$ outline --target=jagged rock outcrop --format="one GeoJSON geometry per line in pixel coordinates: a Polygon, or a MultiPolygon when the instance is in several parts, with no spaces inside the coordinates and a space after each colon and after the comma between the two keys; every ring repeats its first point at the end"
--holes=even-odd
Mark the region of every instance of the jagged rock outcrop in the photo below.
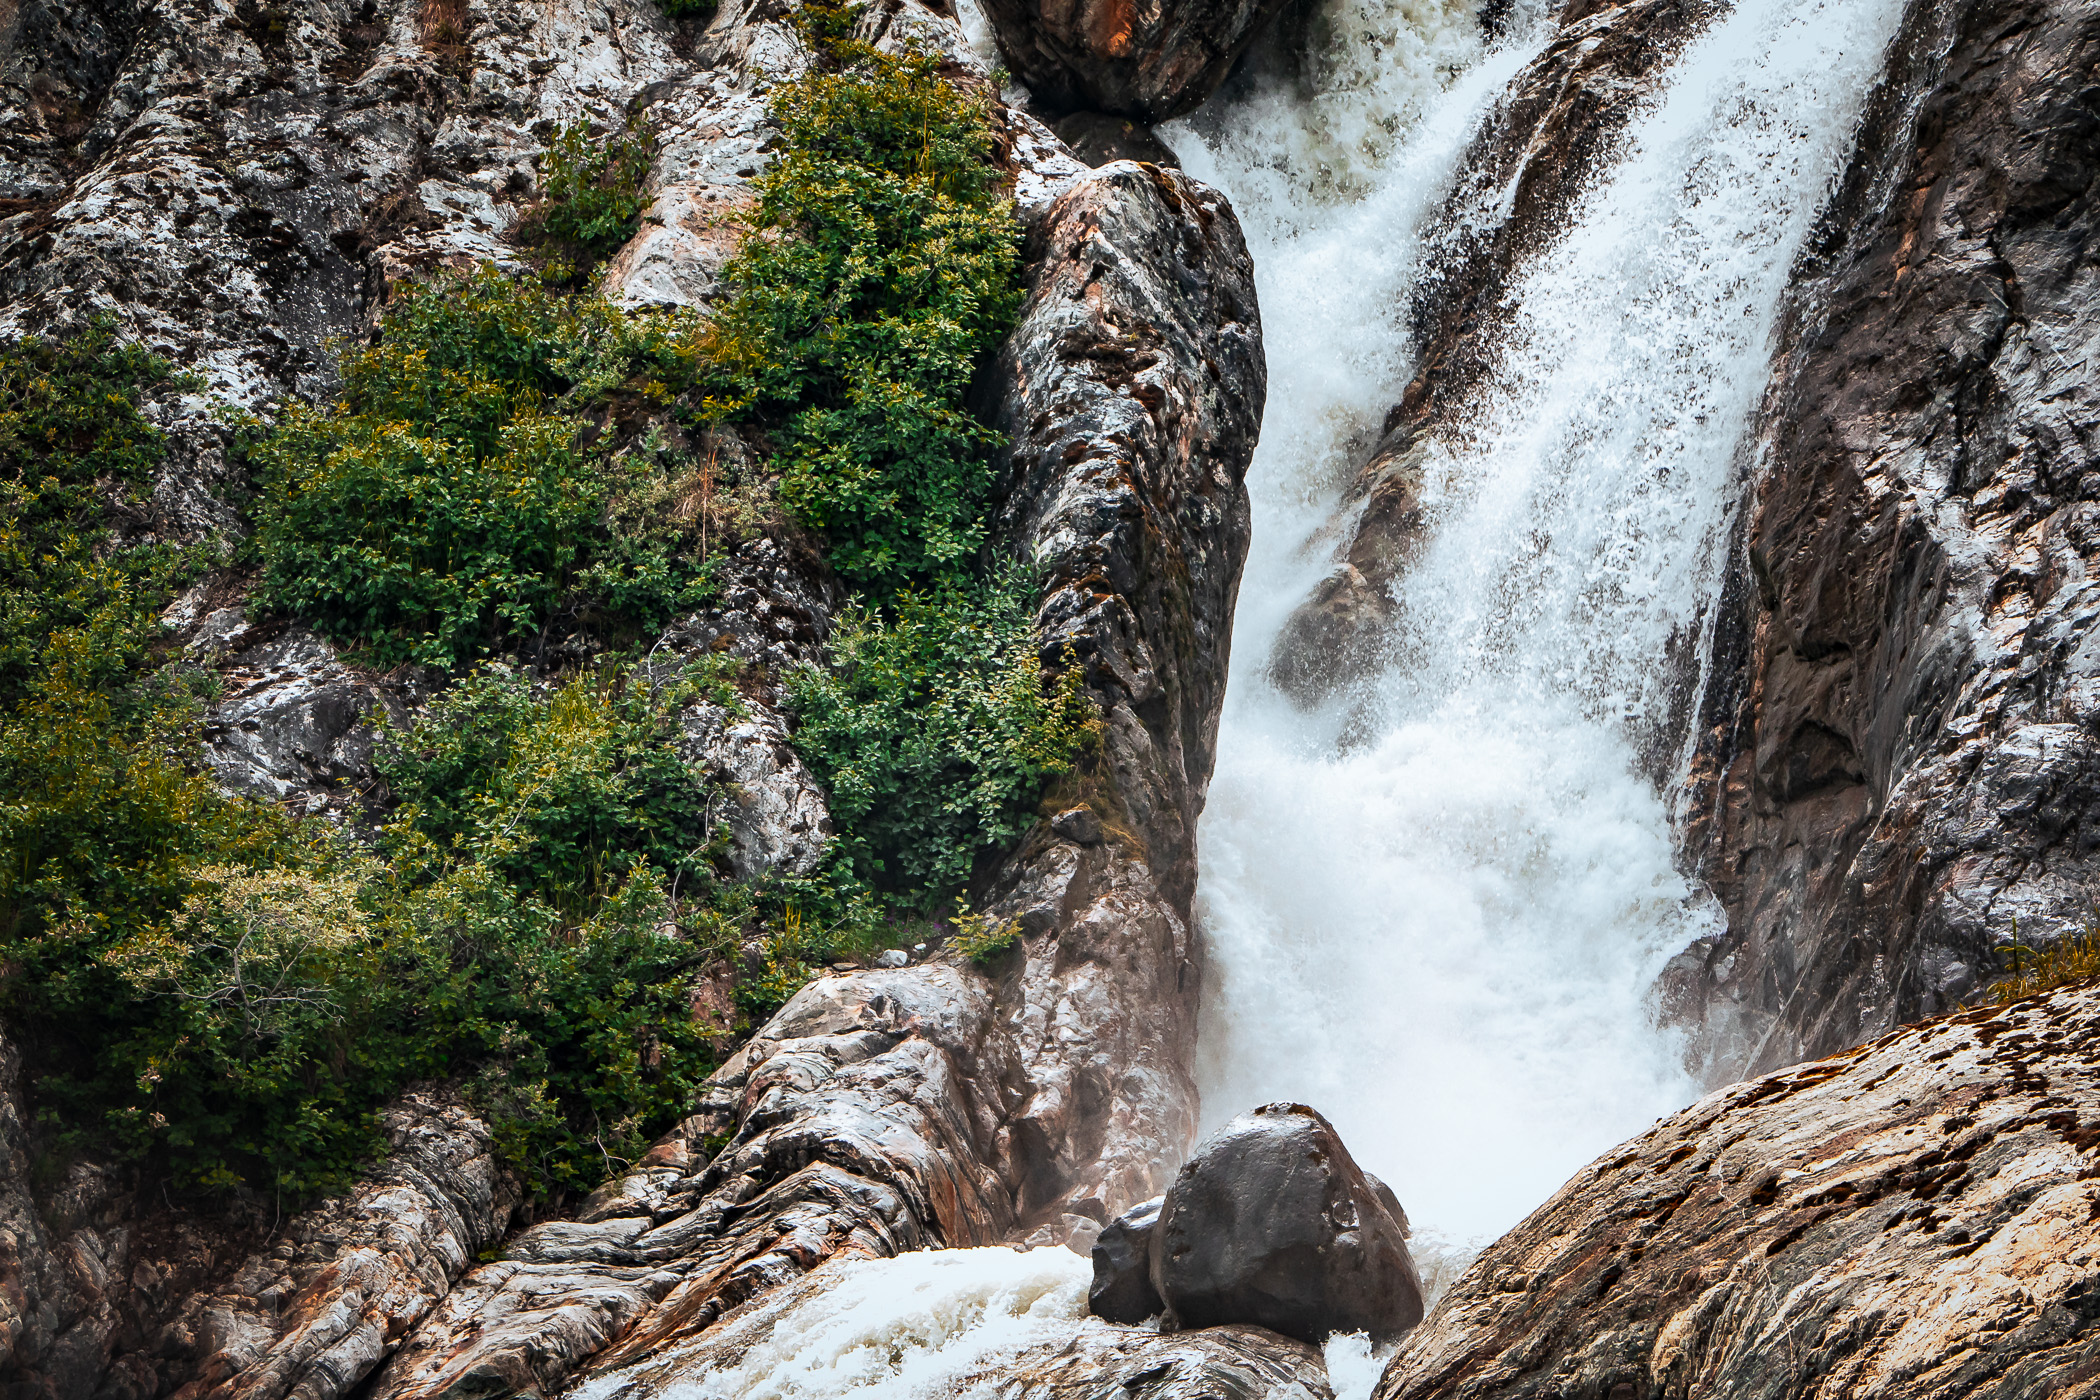
{"type": "Polygon", "coordinates": [[[1249,1323],[1316,1345],[1338,1332],[1366,1332],[1377,1345],[1391,1343],[1422,1319],[1424,1294],[1407,1246],[1408,1225],[1389,1189],[1359,1168],[1333,1127],[1319,1113],[1301,1104],[1273,1103],[1233,1119],[1205,1140],[1182,1166],[1164,1199],[1149,1250],[1151,1279],[1172,1330],[1249,1323]]]}
{"type": "Polygon", "coordinates": [[[2091,1396],[2100,1364],[2100,988],[2089,985],[1911,1027],[1845,1054],[1719,1091],[1583,1170],[1540,1210],[1489,1248],[1394,1356],[1376,1392],[1380,1400],[1486,1400],[1490,1397],[1645,1396],[1657,1400],[1787,1395],[1914,1400],[2091,1396]]]}
{"type": "Polygon", "coordinates": [[[1215,194],[1180,175],[1125,163],[1076,183],[1050,207],[1030,239],[1031,297],[993,379],[1002,389],[994,420],[1014,432],[1002,537],[1025,547],[1045,580],[1039,629],[1047,665],[1080,664],[1105,720],[1097,761],[1071,788],[1097,819],[1041,824],[995,878],[981,906],[1020,927],[1024,946],[995,977],[957,960],[826,978],[801,991],[720,1073],[692,1119],[582,1221],[537,1226],[464,1281],[376,1378],[374,1399],[553,1391],[581,1370],[642,1396],[711,1361],[710,1325],[736,1307],[832,1258],[986,1244],[1031,1231],[1040,1241],[1085,1240],[1121,1206],[1158,1191],[1194,1132],[1195,1099],[1187,1071],[1199,974],[1188,912],[1194,889],[1194,825],[1210,769],[1233,595],[1248,530],[1243,478],[1259,418],[1263,378],[1249,264],[1232,214],[1215,194]],[[675,1373],[650,1360],[673,1352],[684,1359],[675,1373]]]}
{"type": "Polygon", "coordinates": [[[1153,123],[1192,111],[1222,83],[1253,38],[1284,7],[1283,0],[1160,0],[1146,5],[1127,0],[1065,0],[1049,5],[1033,0],[986,0],[984,9],[995,30],[1000,51],[1036,101],[1059,113],[1087,110],[1153,123]]]}
{"type": "MultiPolygon", "coordinates": [[[[1182,177],[1123,163],[1091,176],[1039,122],[1001,108],[1000,142],[1032,241],[1033,296],[985,407],[1020,425],[1001,540],[1044,571],[1044,658],[1081,667],[1105,718],[1100,748],[977,902],[1026,934],[995,976],[958,960],[826,979],[807,989],[726,1066],[685,1126],[568,1220],[541,1223],[455,1286],[500,1229],[465,1210],[398,1210],[403,1233],[361,1236],[355,1202],[400,1190],[413,1161],[283,1228],[290,1250],[229,1237],[167,1276],[122,1238],[131,1205],[102,1190],[95,1225],[18,1249],[19,1277],[93,1276],[94,1297],[31,1287],[0,1379],[47,1377],[58,1327],[73,1368],[52,1394],[281,1393],[309,1397],[551,1390],[593,1359],[610,1367],[834,1256],[1039,1235],[1083,1238],[1124,1204],[1160,1189],[1194,1130],[1187,1060],[1199,974],[1189,922],[1195,822],[1208,774],[1248,511],[1242,481],[1260,418],[1264,382],[1250,268],[1233,216],[1217,195],[1182,177]]],[[[668,22],[649,0],[564,3],[519,11],[392,0],[217,9],[180,0],[73,9],[31,1],[15,17],[0,86],[36,118],[1,137],[0,331],[65,331],[96,312],[206,377],[213,396],[244,406],[331,388],[326,339],[367,329],[388,281],[432,267],[512,257],[503,240],[554,127],[583,117],[606,127],[645,107],[660,127],[651,224],[605,270],[604,291],[633,305],[704,305],[770,144],[763,89],[805,62],[778,4],[729,4],[706,27],[668,22]]],[[[688,754],[739,786],[730,856],[740,869],[807,863],[828,817],[764,696],[785,665],[817,655],[839,597],[835,579],[775,531],[725,559],[721,606],[674,625],[659,651],[735,654],[758,697],[742,719],[699,704],[683,718],[688,754]]],[[[211,718],[214,761],[232,784],[327,808],[370,783],[370,717],[427,699],[412,680],[364,675],[306,634],[251,627],[217,582],[170,615],[193,655],[246,679],[211,718]]],[[[154,530],[186,541],[238,531],[224,429],[201,393],[155,410],[173,438],[154,530]]],[[[867,10],[863,38],[930,43],[982,78],[952,18],[910,3],[867,10]]],[[[27,1195],[6,1209],[33,1222],[27,1195]]]]}
{"type": "Polygon", "coordinates": [[[2092,438],[2100,397],[2090,365],[2100,338],[2100,294],[2089,252],[2100,232],[2094,65],[2100,58],[2100,5],[2019,0],[1917,0],[1891,53],[1891,68],[1821,234],[1800,269],[1757,435],[1760,460],[1719,639],[1688,811],[1686,849],[1729,912],[1727,935],[1680,962],[1667,988],[1674,1009],[1711,1036],[1715,1078],[1833,1050],[1962,1001],[1991,979],[2007,942],[2048,940],[2088,919],[2100,861],[2091,815],[2100,796],[2100,661],[2090,640],[2100,601],[2092,438]]]}
{"type": "Polygon", "coordinates": [[[1550,41],[1512,80],[1468,146],[1447,200],[1423,236],[1428,251],[1408,309],[1417,352],[1412,377],[1382,426],[1382,436],[1345,493],[1346,521],[1335,570],[1293,615],[1268,662],[1271,678],[1300,704],[1314,707],[1378,667],[1395,613],[1392,593],[1420,541],[1423,439],[1455,425],[1472,392],[1493,368],[1503,326],[1516,308],[1509,294],[1532,259],[1551,248],[1586,192],[1607,172],[1619,137],[1683,47],[1721,7],[1708,0],[1573,0],[1560,15],[1550,41]]]}

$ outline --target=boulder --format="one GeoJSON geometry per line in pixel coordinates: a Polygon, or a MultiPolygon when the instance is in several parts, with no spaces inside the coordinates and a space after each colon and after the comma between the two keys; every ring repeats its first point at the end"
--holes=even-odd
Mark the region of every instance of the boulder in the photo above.
{"type": "Polygon", "coordinates": [[[1152,1249],[1164,1196],[1141,1203],[1105,1227],[1092,1245],[1091,1258],[1094,1273],[1088,1296],[1089,1312],[1109,1322],[1136,1324],[1163,1313],[1165,1306],[1152,1282],[1152,1249]]]}
{"type": "Polygon", "coordinates": [[[1127,0],[1084,0],[1072,5],[1045,5],[1036,0],[986,0],[985,8],[1008,64],[1039,102],[1061,113],[1084,109],[1156,122],[1192,111],[1219,86],[1257,33],[1283,6],[1282,0],[1176,0],[1162,5],[1134,6],[1127,0]]]}
{"type": "Polygon", "coordinates": [[[1877,1400],[1967,1400],[2091,1396],[2100,1370],[2100,1179],[2100,986],[2090,984],[1914,1026],[1853,1051],[1718,1091],[1584,1168],[1531,1216],[1487,1248],[1390,1359],[1378,1400],[1547,1400],[1551,1397],[1873,1397],[1877,1400]]]}
{"type": "Polygon", "coordinates": [[[1420,1281],[1407,1247],[1407,1226],[1386,1203],[1391,1193],[1358,1167],[1334,1129],[1318,1112],[1300,1104],[1273,1103],[1233,1120],[1197,1148],[1164,1198],[1153,1244],[1153,1283],[1173,1328],[1199,1328],[1231,1323],[1251,1323],[1315,1345],[1337,1332],[1366,1332],[1378,1343],[1391,1342],[1419,1322],[1425,1309],[1420,1281]]]}

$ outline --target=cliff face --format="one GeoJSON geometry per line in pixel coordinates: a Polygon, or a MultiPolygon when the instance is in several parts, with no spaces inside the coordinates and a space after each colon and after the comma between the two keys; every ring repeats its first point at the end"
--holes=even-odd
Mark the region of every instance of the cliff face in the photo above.
{"type": "Polygon", "coordinates": [[[1971,0],[1914,5],[1891,55],[1889,72],[1819,239],[1799,271],[1756,441],[1757,459],[1687,806],[1686,850],[1729,910],[1727,936],[1682,961],[1667,990],[1675,1008],[1710,1031],[1716,1078],[1830,1052],[1960,1002],[1990,980],[2008,941],[2047,941],[2091,918],[2100,690],[2089,632],[2100,608],[2091,465],[2100,394],[2090,367],[2100,335],[2100,299],[2090,255],[2096,233],[2094,64],[2100,57],[2100,7],[1971,0]]]}
{"type": "MultiPolygon", "coordinates": [[[[1024,320],[982,379],[980,412],[1007,436],[996,535],[1040,572],[1038,635],[1047,666],[1079,665],[1104,721],[1099,744],[1018,849],[983,875],[979,909],[1022,930],[1021,946],[984,969],[959,958],[820,978],[783,1009],[719,1073],[684,1125],[575,1212],[508,1240],[519,1190],[490,1154],[488,1129],[457,1101],[413,1096],[388,1111],[395,1155],[350,1195],[249,1235],[207,1224],[165,1238],[115,1179],[82,1167],[59,1205],[30,1196],[16,1085],[0,1084],[12,1174],[0,1247],[0,1378],[30,1395],[230,1396],[550,1393],[586,1366],[621,1367],[835,1255],[1011,1240],[1084,1241],[1118,1210],[1161,1189],[1194,1133],[1190,1055],[1200,968],[1190,921],[1195,825],[1208,779],[1248,513],[1242,481],[1260,420],[1265,382],[1250,266],[1233,214],[1217,194],[1176,173],[1124,163],[1091,174],[1025,112],[1002,108],[999,127],[1028,237],[1024,320]]],[[[210,387],[162,415],[174,445],[155,491],[155,533],[192,540],[239,529],[214,398],[245,406],[333,389],[326,339],[368,330],[392,279],[513,254],[503,240],[556,126],[647,111],[659,131],[650,223],[607,267],[604,292],[631,305],[705,305],[772,144],[764,89],[807,63],[779,4],[728,5],[707,24],[667,21],[649,0],[510,9],[402,3],[190,6],[174,2],[98,8],[28,4],[13,14],[0,80],[13,120],[0,140],[0,323],[11,333],[68,330],[99,313],[207,379],[210,387]]],[[[191,655],[230,678],[206,736],[222,783],[317,812],[344,806],[369,779],[371,721],[427,699],[411,680],[366,674],[309,631],[256,629],[236,588],[217,583],[180,599],[168,618],[191,655]]],[[[785,719],[759,695],[741,718],[694,706],[680,752],[737,786],[729,857],[740,873],[805,864],[829,825],[822,794],[785,744],[785,719]]],[[[676,624],[657,645],[672,654],[729,651],[766,675],[821,654],[838,584],[796,541],[759,538],[725,561],[720,604],[676,624]]],[[[945,50],[963,81],[983,73],[949,14],[908,4],[867,11],[860,36],[945,50]]]]}

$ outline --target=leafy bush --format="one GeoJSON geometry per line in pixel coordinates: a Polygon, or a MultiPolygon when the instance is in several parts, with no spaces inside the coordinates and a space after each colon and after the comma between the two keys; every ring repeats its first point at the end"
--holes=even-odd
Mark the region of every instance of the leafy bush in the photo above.
{"type": "Polygon", "coordinates": [[[391,827],[399,855],[409,857],[410,832],[436,854],[466,853],[575,921],[588,917],[645,865],[696,893],[711,879],[715,836],[707,827],[707,812],[718,796],[677,753],[677,710],[694,693],[691,682],[653,686],[636,673],[610,666],[599,674],[577,676],[545,693],[526,678],[495,669],[474,673],[440,697],[422,723],[383,744],[376,761],[401,806],[391,827]]]}
{"type": "Polygon", "coordinates": [[[521,221],[520,235],[526,242],[541,245],[551,257],[545,272],[549,282],[581,283],[597,263],[615,252],[638,232],[642,215],[652,200],[642,192],[657,151],[657,133],[645,117],[630,117],[623,129],[596,141],[586,120],[558,129],[539,160],[539,199],[521,221]]]}
{"type": "Polygon", "coordinates": [[[988,96],[971,95],[940,79],[936,55],[890,56],[844,38],[844,10],[816,5],[799,12],[804,31],[831,66],[775,88],[770,107],[785,137],[782,152],[756,180],[751,232],[721,278],[728,293],[708,340],[710,382],[724,409],[782,423],[782,500],[801,521],[824,533],[832,566],[847,580],[882,593],[966,568],[982,542],[992,434],[964,408],[964,394],[980,361],[1013,324],[1020,303],[1019,230],[994,160],[988,96]]]}
{"type": "Polygon", "coordinates": [[[1017,570],[987,588],[954,584],[899,595],[889,619],[862,607],[843,615],[834,632],[832,669],[799,668],[788,679],[798,750],[828,788],[839,840],[858,878],[910,911],[930,907],[967,882],[976,859],[987,850],[1008,846],[1031,823],[1043,780],[1066,771],[1094,721],[1077,666],[1068,667],[1046,695],[1032,630],[1032,586],[1017,570]]]}
{"type": "Polygon", "coordinates": [[[178,561],[167,549],[110,550],[110,508],[136,510],[164,446],[163,435],[140,415],[140,405],[151,390],[187,386],[165,361],[137,347],[118,344],[114,322],[103,319],[69,342],[30,337],[0,350],[0,701],[20,700],[52,637],[74,634],[92,641],[76,647],[68,670],[74,684],[102,685],[122,676],[142,656],[155,630],[153,599],[163,593],[178,561]]]}
{"type": "Polygon", "coordinates": [[[382,343],[344,356],[345,398],[334,410],[292,409],[279,429],[253,450],[265,487],[254,539],[265,570],[258,600],[310,620],[342,642],[363,645],[380,666],[406,661],[449,668],[541,632],[557,619],[604,618],[652,627],[704,594],[704,569],[664,537],[624,536],[605,526],[618,495],[648,483],[622,477],[603,448],[586,448],[580,407],[623,383],[658,398],[671,391],[657,375],[689,374],[688,326],[678,320],[632,319],[600,300],[562,297],[485,268],[469,277],[405,288],[384,322],[382,343]]]}

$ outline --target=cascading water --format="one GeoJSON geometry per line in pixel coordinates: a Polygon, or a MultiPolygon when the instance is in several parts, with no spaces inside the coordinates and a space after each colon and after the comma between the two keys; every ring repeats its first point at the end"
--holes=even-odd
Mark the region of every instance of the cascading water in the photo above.
{"type": "MultiPolygon", "coordinates": [[[[1842,157],[1901,0],[1741,0],[1681,56],[1557,247],[1534,258],[1493,374],[1428,455],[1426,545],[1401,583],[1391,665],[1350,719],[1298,711],[1262,674],[1285,620],[1332,564],[1324,547],[1344,486],[1410,369],[1404,316],[1423,235],[1480,116],[1537,47],[1484,44],[1469,0],[1338,0],[1315,19],[1317,46],[1289,83],[1247,84],[1168,134],[1191,172],[1231,195],[1255,255],[1270,372],[1269,406],[1251,479],[1256,531],[1235,627],[1232,679],[1201,846],[1200,910],[1211,952],[1199,1075],[1211,1123],[1271,1098],[1302,1098],[1329,1113],[1361,1160],[1397,1189],[1419,1232],[1460,1246],[1511,1225],[1592,1155],[1694,1096],[1677,1047],[1651,1024],[1643,998],[1660,964],[1705,926],[1694,892],[1673,868],[1668,813],[1635,758],[1666,697],[1665,647],[1697,627],[1711,596],[1744,424],[1763,382],[1786,274],[1842,157]]],[[[867,1395],[949,1400],[997,1391],[1002,1356],[1066,1335],[1083,1314],[1086,1263],[1061,1250],[979,1249],[836,1264],[740,1321],[719,1369],[681,1371],[666,1400],[867,1395]]],[[[1381,1365],[1361,1336],[1328,1343],[1329,1373],[1341,1400],[1367,1395],[1381,1365]]],[[[583,1386],[578,1400],[614,1400],[626,1383],[612,1376],[583,1386]]]]}
{"type": "Polygon", "coordinates": [[[1255,535],[1234,636],[1232,679],[1200,846],[1199,908],[1211,956],[1198,1070],[1208,1123],[1277,1097],[1318,1105],[1431,1233],[1476,1240],[1509,1227],[1594,1154],[1696,1095],[1676,1043],[1653,1025],[1644,997],[1661,964],[1705,928],[1707,916],[1673,865],[1668,815],[1634,751],[1666,702],[1671,638],[1695,635],[1712,594],[1744,427],[1768,371],[1771,333],[1788,272],[1843,158],[1899,7],[1891,0],[1743,0],[1691,43],[1624,137],[1558,245],[1532,258],[1492,374],[1426,458],[1424,547],[1399,584],[1390,664],[1339,745],[1340,716],[1303,714],[1263,676],[1282,623],[1333,562],[1323,541],[1344,475],[1407,373],[1400,301],[1418,272],[1418,238],[1481,108],[1530,55],[1522,42],[1482,54],[1462,7],[1360,0],[1343,12],[1325,68],[1370,75],[1306,101],[1275,92],[1168,132],[1190,171],[1231,195],[1254,249],[1272,381],[1253,477],[1255,535]],[[1377,47],[1408,62],[1361,59],[1377,47]]]}

